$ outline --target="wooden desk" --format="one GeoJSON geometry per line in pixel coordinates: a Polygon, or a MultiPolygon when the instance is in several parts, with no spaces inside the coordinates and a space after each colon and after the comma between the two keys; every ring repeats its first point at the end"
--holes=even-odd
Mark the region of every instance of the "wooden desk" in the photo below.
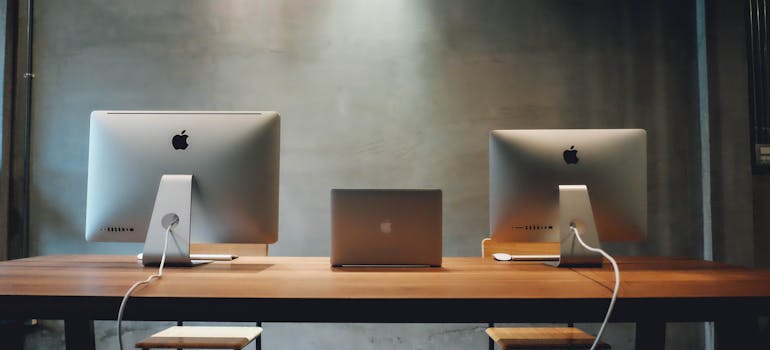
{"type": "MultiPolygon", "coordinates": [[[[294,322],[502,323],[507,322],[600,322],[604,316],[613,284],[611,267],[607,264],[602,268],[560,269],[537,263],[497,262],[487,258],[444,258],[443,268],[331,268],[328,258],[245,257],[232,262],[218,262],[192,268],[166,268],[162,279],[138,290],[131,299],[125,314],[126,320],[180,320],[294,322]]],[[[748,269],[710,262],[670,258],[620,258],[621,292],[612,320],[620,322],[638,322],[638,337],[650,341],[640,345],[650,349],[662,344],[666,321],[727,321],[744,320],[770,314],[770,271],[748,269]]],[[[92,320],[115,320],[121,297],[131,284],[155,272],[154,268],[144,268],[131,256],[78,255],[37,257],[0,263],[0,319],[65,319],[69,346],[79,349],[93,345],[74,342],[93,327],[92,320]]],[[[738,328],[729,334],[742,336],[738,328]]]]}

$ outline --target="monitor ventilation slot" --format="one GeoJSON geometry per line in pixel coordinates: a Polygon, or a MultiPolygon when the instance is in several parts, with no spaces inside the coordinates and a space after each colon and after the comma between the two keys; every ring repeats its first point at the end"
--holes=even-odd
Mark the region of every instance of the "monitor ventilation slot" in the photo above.
{"type": "Polygon", "coordinates": [[[523,226],[515,226],[512,228],[516,229],[530,231],[542,231],[549,230],[553,229],[553,225],[525,225],[523,226]]]}
{"type": "Polygon", "coordinates": [[[109,227],[104,227],[99,230],[102,232],[133,232],[135,228],[131,227],[111,226],[107,226],[109,227]]]}

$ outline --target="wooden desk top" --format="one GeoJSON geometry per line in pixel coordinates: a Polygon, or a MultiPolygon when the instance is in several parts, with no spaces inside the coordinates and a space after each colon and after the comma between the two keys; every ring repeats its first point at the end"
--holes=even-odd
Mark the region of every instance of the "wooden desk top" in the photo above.
{"type": "MultiPolygon", "coordinates": [[[[745,268],[721,263],[679,258],[647,257],[630,257],[619,260],[619,265],[621,276],[621,287],[618,298],[686,298],[765,297],[770,296],[770,270],[745,268]]],[[[609,264],[605,264],[603,269],[575,269],[575,271],[601,283],[608,288],[614,288],[614,276],[609,264]]]]}
{"type": "MultiPolygon", "coordinates": [[[[127,314],[128,319],[174,319],[247,320],[257,311],[268,321],[358,321],[397,322],[524,321],[593,320],[602,318],[613,284],[611,267],[570,269],[549,267],[540,263],[498,262],[488,258],[445,258],[441,268],[331,268],[327,257],[243,257],[231,262],[218,262],[191,268],[165,268],[163,277],[138,290],[131,299],[127,314]]],[[[12,317],[65,318],[76,312],[78,316],[96,319],[112,319],[123,294],[131,284],[156,272],[158,268],[144,268],[131,256],[72,255],[56,255],[0,262],[0,311],[12,317]]],[[[690,312],[692,318],[699,319],[736,309],[764,311],[770,309],[770,271],[743,268],[710,262],[671,258],[620,258],[621,284],[618,319],[632,319],[649,307],[670,308],[660,317],[672,318],[675,312],[690,312]],[[700,310],[702,303],[724,302],[722,309],[700,310]]]]}
{"type": "MultiPolygon", "coordinates": [[[[404,299],[481,298],[605,298],[611,295],[605,287],[568,269],[558,269],[535,263],[514,265],[478,258],[445,258],[442,268],[361,268],[355,267],[331,268],[328,258],[258,257],[243,257],[230,262],[219,262],[193,267],[166,267],[162,278],[137,291],[135,296],[174,297],[257,298],[385,298],[404,299]]],[[[136,260],[126,256],[45,256],[0,263],[0,280],[11,282],[0,284],[0,295],[97,296],[122,296],[132,283],[157,272],[157,268],[144,268],[136,260]]]]}

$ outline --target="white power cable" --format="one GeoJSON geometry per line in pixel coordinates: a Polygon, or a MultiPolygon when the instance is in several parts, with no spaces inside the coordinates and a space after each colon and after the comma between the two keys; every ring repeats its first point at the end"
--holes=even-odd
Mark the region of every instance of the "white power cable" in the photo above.
{"type": "Polygon", "coordinates": [[[610,304],[603,322],[596,336],[593,344],[591,350],[595,349],[601,338],[613,310],[619,290],[620,280],[619,269],[615,259],[603,250],[601,249],[588,246],[581,238],[577,228],[573,225],[569,225],[572,232],[576,237],[581,245],[586,249],[592,252],[599,253],[608,260],[609,260],[612,265],[614,270],[615,280],[614,288],[610,304]]]}
{"type": "Polygon", "coordinates": [[[155,278],[160,278],[162,277],[166,256],[168,242],[168,238],[171,232],[171,229],[174,224],[170,224],[166,229],[164,243],[163,252],[159,268],[158,273],[150,276],[145,280],[136,282],[128,289],[121,302],[117,318],[117,332],[120,350],[123,350],[122,331],[122,320],[124,312],[128,299],[135,289],[142,285],[150,283],[155,278]]]}

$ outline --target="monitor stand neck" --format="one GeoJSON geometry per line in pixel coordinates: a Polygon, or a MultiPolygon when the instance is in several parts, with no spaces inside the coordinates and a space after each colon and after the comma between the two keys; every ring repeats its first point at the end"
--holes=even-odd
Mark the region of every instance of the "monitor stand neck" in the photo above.
{"type": "Polygon", "coordinates": [[[602,265],[602,255],[586,250],[575,237],[570,225],[575,224],[581,237],[586,244],[598,249],[600,245],[588,191],[587,186],[583,185],[559,185],[559,202],[560,256],[558,262],[547,262],[547,264],[559,267],[586,267],[602,265]]]}
{"type": "Polygon", "coordinates": [[[190,257],[191,219],[191,211],[193,175],[163,175],[160,181],[144,247],[142,261],[145,266],[152,265],[159,265],[163,254],[164,243],[167,227],[177,219],[177,225],[173,226],[168,238],[168,243],[165,265],[189,266],[193,264],[190,257]]]}

